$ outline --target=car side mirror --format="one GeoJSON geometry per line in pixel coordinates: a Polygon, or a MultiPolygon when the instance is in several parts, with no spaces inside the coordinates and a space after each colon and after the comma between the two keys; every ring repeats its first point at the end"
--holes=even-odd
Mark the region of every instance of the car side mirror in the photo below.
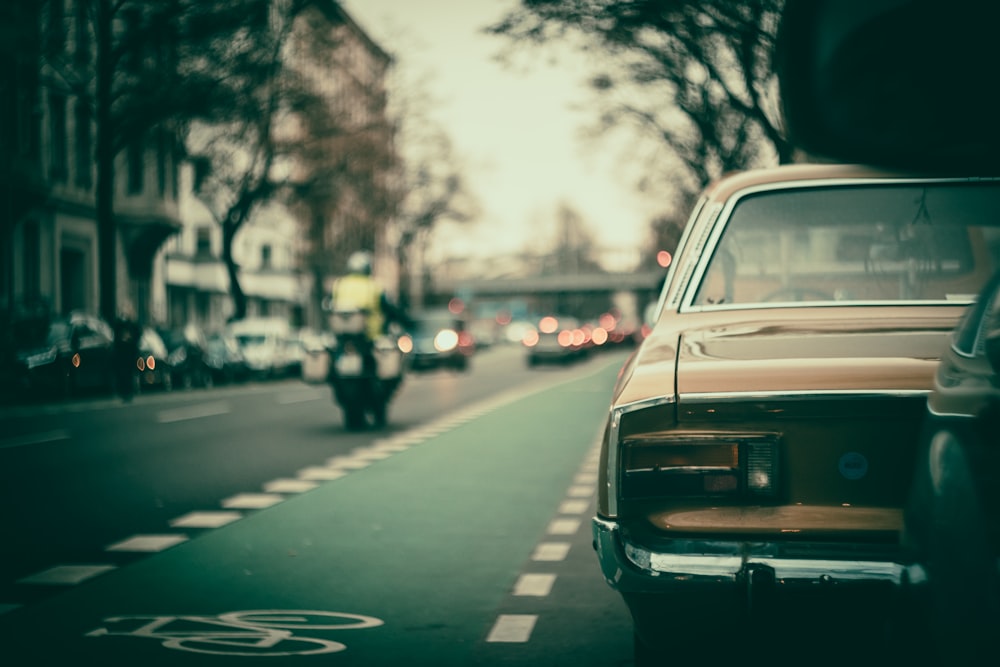
{"type": "Polygon", "coordinates": [[[1000,128],[988,84],[1000,63],[995,46],[1000,3],[957,0],[945,3],[928,0],[786,0],[774,53],[785,123],[794,144],[814,156],[891,168],[976,173],[995,170],[1000,164],[1000,128]]]}

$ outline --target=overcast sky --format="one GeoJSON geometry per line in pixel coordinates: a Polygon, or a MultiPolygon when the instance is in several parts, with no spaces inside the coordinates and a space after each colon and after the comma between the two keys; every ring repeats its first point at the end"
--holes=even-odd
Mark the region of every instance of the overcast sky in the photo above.
{"type": "Polygon", "coordinates": [[[535,66],[526,67],[530,60],[521,56],[517,70],[503,66],[493,58],[506,44],[504,39],[482,34],[481,28],[502,17],[515,0],[342,0],[342,4],[361,26],[411,74],[426,74],[438,121],[451,137],[466,182],[481,204],[481,220],[455,233],[447,229],[438,235],[439,249],[450,255],[487,256],[522,250],[542,234],[544,246],[555,233],[555,212],[562,201],[579,212],[602,246],[636,247],[646,239],[648,221],[656,208],[634,191],[635,175],[624,175],[619,153],[611,145],[599,152],[579,136],[582,129],[596,120],[596,115],[580,108],[587,100],[585,65],[580,56],[569,50],[554,63],[540,51],[535,66]]]}

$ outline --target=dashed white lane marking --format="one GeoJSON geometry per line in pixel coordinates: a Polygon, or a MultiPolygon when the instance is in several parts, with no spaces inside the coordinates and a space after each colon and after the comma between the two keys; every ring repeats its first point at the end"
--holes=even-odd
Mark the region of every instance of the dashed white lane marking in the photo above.
{"type": "Polygon", "coordinates": [[[574,484],[580,486],[586,486],[591,493],[593,490],[593,485],[598,482],[598,475],[595,473],[578,473],[574,480],[574,484]]]}
{"type": "Polygon", "coordinates": [[[527,573],[520,576],[515,584],[512,594],[518,596],[545,597],[549,595],[556,579],[556,574],[549,574],[527,573]]]}
{"type": "Polygon", "coordinates": [[[565,500],[560,504],[559,511],[560,514],[575,515],[582,514],[587,511],[590,505],[590,500],[580,500],[572,499],[570,500],[565,500]]]}
{"type": "Polygon", "coordinates": [[[361,469],[367,467],[372,464],[370,460],[354,456],[336,456],[326,460],[326,467],[353,470],[361,469]]]}
{"type": "Polygon", "coordinates": [[[74,585],[108,572],[114,570],[116,566],[108,565],[61,565],[20,579],[17,583],[51,585],[74,585]]]}
{"type": "Polygon", "coordinates": [[[595,492],[595,489],[593,485],[574,485],[568,490],[567,495],[576,498],[589,498],[593,496],[595,492]]]}
{"type": "Polygon", "coordinates": [[[283,501],[285,497],[278,494],[269,493],[267,494],[262,493],[258,494],[242,493],[223,500],[221,504],[224,508],[231,509],[261,509],[273,506],[283,501]]]}
{"type": "Polygon", "coordinates": [[[106,551],[127,552],[133,552],[154,553],[159,552],[189,540],[185,535],[137,535],[116,543],[106,547],[106,551]]]}
{"type": "Polygon", "coordinates": [[[311,481],[329,481],[338,479],[347,475],[347,471],[340,469],[336,469],[316,466],[306,468],[298,472],[299,479],[311,481]]]}
{"type": "Polygon", "coordinates": [[[232,511],[216,511],[214,512],[193,512],[169,521],[170,527],[180,527],[213,528],[222,526],[238,520],[243,516],[240,512],[232,511]]]}
{"type": "Polygon", "coordinates": [[[528,641],[538,617],[537,615],[525,615],[521,614],[515,615],[505,614],[499,615],[487,638],[486,642],[499,643],[523,643],[528,641]]]}
{"type": "Polygon", "coordinates": [[[165,410],[158,413],[157,420],[160,423],[170,423],[226,414],[230,412],[230,407],[228,403],[222,402],[216,402],[187,406],[170,410],[165,410]]]}
{"type": "Polygon", "coordinates": [[[0,449],[19,447],[53,442],[70,439],[70,433],[66,430],[60,429],[46,432],[31,434],[0,440],[0,449]]]}
{"type": "Polygon", "coordinates": [[[544,542],[537,545],[531,557],[533,561],[543,562],[562,561],[566,558],[571,547],[571,543],[565,542],[544,542]]]}
{"type": "Polygon", "coordinates": [[[318,486],[317,482],[301,479],[277,479],[263,485],[264,491],[268,493],[300,493],[314,489],[318,486]]]}
{"type": "Polygon", "coordinates": [[[569,519],[562,518],[553,520],[549,523],[547,531],[549,535],[572,535],[576,533],[581,525],[581,521],[577,519],[569,519]]]}

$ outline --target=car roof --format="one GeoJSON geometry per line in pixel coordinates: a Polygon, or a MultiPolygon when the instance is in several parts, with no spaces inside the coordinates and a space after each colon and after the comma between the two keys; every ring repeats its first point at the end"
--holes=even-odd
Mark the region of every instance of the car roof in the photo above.
{"type": "Polygon", "coordinates": [[[944,175],[938,176],[927,173],[910,173],[886,170],[859,164],[825,163],[800,163],[753,169],[725,174],[708,185],[703,191],[703,195],[713,200],[725,200],[741,190],[775,184],[790,183],[800,184],[807,181],[870,180],[886,179],[893,180],[918,180],[953,179],[955,175],[944,175]]]}

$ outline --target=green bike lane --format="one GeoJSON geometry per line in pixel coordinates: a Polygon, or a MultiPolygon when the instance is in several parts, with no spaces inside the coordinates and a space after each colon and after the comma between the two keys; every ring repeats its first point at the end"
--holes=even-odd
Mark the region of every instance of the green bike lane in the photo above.
{"type": "MultiPolygon", "coordinates": [[[[619,363],[600,358],[555,383],[544,379],[521,393],[492,401],[415,434],[404,434],[368,448],[370,456],[360,465],[329,463],[340,476],[220,528],[190,534],[191,540],[88,581],[34,605],[0,615],[0,662],[10,667],[82,664],[129,665],[329,664],[334,665],[465,665],[489,661],[484,644],[532,552],[544,538],[569,488],[579,488],[579,470],[593,453],[619,363]]],[[[578,553],[589,529],[587,514],[573,542],[578,553]]],[[[604,586],[594,561],[593,580],[604,586]]]]}

